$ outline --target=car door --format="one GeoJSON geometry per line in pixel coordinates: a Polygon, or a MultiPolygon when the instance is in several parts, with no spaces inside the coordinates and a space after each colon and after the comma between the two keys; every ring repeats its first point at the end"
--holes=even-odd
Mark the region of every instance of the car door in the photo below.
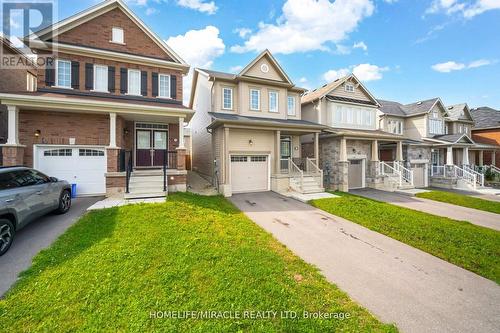
{"type": "Polygon", "coordinates": [[[19,222],[20,228],[38,217],[45,214],[47,208],[44,196],[46,184],[39,184],[37,180],[33,175],[32,169],[22,169],[20,170],[14,171],[15,181],[18,185],[17,193],[19,194],[16,201],[16,209],[20,208],[22,211],[23,220],[19,222]]]}
{"type": "Polygon", "coordinates": [[[44,208],[42,209],[46,212],[49,212],[57,208],[59,204],[59,198],[61,190],[60,186],[57,182],[52,182],[48,176],[36,170],[30,170],[35,181],[37,189],[37,194],[42,195],[42,199],[44,208]]]}

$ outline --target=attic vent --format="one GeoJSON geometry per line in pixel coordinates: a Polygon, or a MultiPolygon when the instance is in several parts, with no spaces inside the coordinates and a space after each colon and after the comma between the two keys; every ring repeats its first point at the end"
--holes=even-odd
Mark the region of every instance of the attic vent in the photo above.
{"type": "Polygon", "coordinates": [[[329,84],[325,84],[321,87],[323,88],[327,86],[329,84]]]}
{"type": "Polygon", "coordinates": [[[418,102],[417,105],[421,105],[422,103],[423,102],[418,102]]]}
{"type": "Polygon", "coordinates": [[[450,106],[449,105],[448,110],[452,110],[454,108],[450,106]]]}

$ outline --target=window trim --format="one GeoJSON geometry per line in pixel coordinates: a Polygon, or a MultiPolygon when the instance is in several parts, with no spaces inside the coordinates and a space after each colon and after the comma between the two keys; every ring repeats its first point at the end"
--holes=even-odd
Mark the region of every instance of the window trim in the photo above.
{"type": "Polygon", "coordinates": [[[234,103],[233,98],[234,100],[234,92],[232,87],[222,87],[222,109],[225,110],[233,110],[234,103]],[[230,91],[230,106],[229,108],[225,107],[225,99],[224,95],[225,91],[226,90],[230,91]]]}
{"type": "Polygon", "coordinates": [[[250,110],[253,111],[261,111],[261,90],[257,88],[250,88],[249,97],[250,110]],[[252,101],[252,92],[254,92],[254,91],[258,93],[257,98],[258,96],[258,106],[257,108],[253,108],[252,101]]]}
{"type": "Polygon", "coordinates": [[[94,92],[109,93],[109,83],[108,66],[96,64],[94,64],[93,69],[93,88],[95,89],[91,90],[94,92]],[[96,70],[98,67],[105,70],[106,74],[105,75],[105,89],[103,90],[96,89],[97,84],[97,70],[96,70]]]}
{"type": "Polygon", "coordinates": [[[287,96],[287,115],[290,116],[297,116],[297,111],[296,113],[297,106],[295,105],[297,105],[295,96],[289,96],[291,95],[287,96]],[[290,113],[290,106],[289,104],[291,98],[293,101],[293,113],[290,113]]]}
{"type": "Polygon", "coordinates": [[[168,74],[158,74],[158,98],[171,99],[171,76],[168,74]],[[168,87],[167,92],[167,96],[162,96],[161,93],[161,78],[163,77],[167,77],[168,87]]]}
{"type": "Polygon", "coordinates": [[[27,82],[27,91],[29,92],[33,92],[37,91],[37,77],[31,73],[29,72],[28,71],[26,76],[27,82]]]}
{"type": "Polygon", "coordinates": [[[56,59],[55,74],[55,88],[68,89],[72,90],[73,89],[71,86],[72,69],[71,62],[70,60],[60,59],[56,59]],[[69,63],[69,75],[70,79],[69,86],[63,86],[59,84],[59,64],[60,62],[67,63],[69,63]]]}
{"type": "Polygon", "coordinates": [[[268,111],[272,113],[279,113],[279,92],[274,90],[270,90],[268,94],[268,111]],[[276,94],[276,108],[275,110],[271,109],[271,94],[276,94]]]}
{"type": "Polygon", "coordinates": [[[141,93],[141,71],[136,69],[128,69],[127,74],[127,95],[136,96],[142,96],[141,93]],[[131,88],[130,90],[132,80],[130,79],[131,73],[137,73],[139,74],[138,78],[138,92],[137,94],[133,93],[131,93],[131,88]]]}
{"type": "Polygon", "coordinates": [[[344,86],[344,88],[345,92],[354,93],[354,85],[349,83],[346,83],[344,86]],[[350,87],[353,89],[348,89],[348,87],[350,87]]]}
{"type": "Polygon", "coordinates": [[[122,45],[126,45],[125,40],[125,32],[123,28],[119,27],[112,27],[111,36],[110,44],[111,43],[122,45]],[[122,42],[114,40],[114,34],[115,30],[120,30],[121,32],[122,42]]]}

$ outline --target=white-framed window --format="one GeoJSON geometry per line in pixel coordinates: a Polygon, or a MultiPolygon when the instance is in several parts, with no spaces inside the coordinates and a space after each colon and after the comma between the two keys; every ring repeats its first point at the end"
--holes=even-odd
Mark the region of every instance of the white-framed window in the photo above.
{"type": "Polygon", "coordinates": [[[158,96],[162,98],[171,98],[170,87],[170,75],[160,74],[159,73],[158,80],[158,85],[159,83],[158,92],[158,96]]]}
{"type": "Polygon", "coordinates": [[[130,70],[129,68],[128,73],[128,94],[131,95],[137,95],[137,96],[141,95],[141,72],[138,70],[130,70]]]}
{"type": "Polygon", "coordinates": [[[468,126],[464,125],[464,133],[468,134],[469,133],[469,129],[468,126]]]}
{"type": "Polygon", "coordinates": [[[124,44],[124,31],[122,28],[114,27],[112,29],[112,40],[110,40],[114,43],[124,44]]]}
{"type": "Polygon", "coordinates": [[[233,108],[233,89],[228,87],[224,87],[222,90],[223,94],[223,106],[222,104],[223,109],[230,110],[234,109],[233,108]]]}
{"type": "Polygon", "coordinates": [[[287,114],[290,116],[295,116],[296,114],[296,100],[294,96],[288,96],[287,99],[287,114]]]}
{"type": "Polygon", "coordinates": [[[435,109],[432,113],[432,118],[434,119],[438,119],[439,117],[439,112],[436,110],[435,109]]]}
{"type": "Polygon", "coordinates": [[[37,77],[34,75],[28,72],[27,75],[27,91],[32,92],[36,91],[37,89],[37,77]]]}
{"type": "Polygon", "coordinates": [[[399,135],[403,134],[403,122],[400,120],[396,120],[392,119],[388,121],[388,131],[393,134],[399,134],[399,135]]]}
{"type": "Polygon", "coordinates": [[[368,108],[364,108],[355,106],[341,105],[331,103],[328,107],[328,112],[329,116],[328,121],[330,126],[335,127],[348,128],[371,129],[376,129],[376,111],[368,108]]]}
{"type": "Polygon", "coordinates": [[[463,126],[464,125],[460,124],[458,126],[458,133],[463,133],[463,126]]]}
{"type": "Polygon", "coordinates": [[[270,91],[269,94],[269,112],[279,112],[278,107],[278,92],[276,91],[270,91]]]}
{"type": "Polygon", "coordinates": [[[259,111],[261,107],[261,103],[260,90],[258,89],[250,89],[250,109],[254,111],[259,111]]]}
{"type": "Polygon", "coordinates": [[[430,119],[429,122],[429,133],[432,134],[437,135],[444,134],[444,128],[442,120],[438,119],[430,119]]]}
{"type": "Polygon", "coordinates": [[[108,68],[107,66],[99,65],[94,65],[94,91],[103,92],[108,92],[108,68]]]}
{"type": "Polygon", "coordinates": [[[56,62],[56,86],[58,87],[67,88],[71,88],[71,61],[63,60],[58,59],[56,62]]]}
{"type": "Polygon", "coordinates": [[[345,84],[345,86],[344,87],[346,92],[354,92],[354,85],[352,84],[345,84]]]}

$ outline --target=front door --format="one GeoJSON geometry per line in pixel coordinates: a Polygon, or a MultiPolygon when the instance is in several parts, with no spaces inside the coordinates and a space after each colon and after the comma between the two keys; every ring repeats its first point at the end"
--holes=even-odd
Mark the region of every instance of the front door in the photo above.
{"type": "Polygon", "coordinates": [[[141,129],[136,131],[136,167],[161,167],[166,159],[168,143],[168,132],[164,130],[153,130],[141,129]]]}

